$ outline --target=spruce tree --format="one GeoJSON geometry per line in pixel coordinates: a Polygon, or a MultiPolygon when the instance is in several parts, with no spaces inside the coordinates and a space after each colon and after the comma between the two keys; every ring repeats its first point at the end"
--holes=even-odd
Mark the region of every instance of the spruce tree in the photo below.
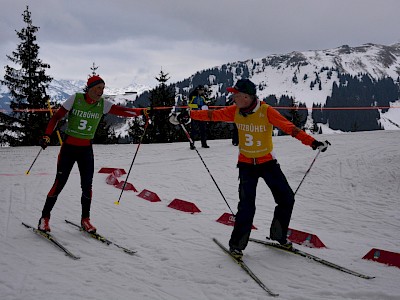
{"type": "Polygon", "coordinates": [[[32,24],[31,14],[28,5],[23,14],[23,20],[26,25],[21,31],[16,31],[17,36],[21,41],[16,50],[11,53],[13,54],[6,57],[15,65],[15,68],[9,65],[5,66],[5,73],[4,80],[0,80],[1,84],[6,85],[10,91],[11,99],[10,107],[13,111],[12,116],[19,121],[21,125],[15,135],[14,139],[10,144],[17,145],[36,145],[40,136],[42,135],[49,119],[49,113],[43,113],[40,109],[47,109],[46,96],[46,89],[53,78],[45,74],[46,69],[51,67],[43,62],[38,58],[40,48],[36,42],[36,32],[40,29],[32,24]]]}
{"type": "Polygon", "coordinates": [[[169,80],[168,73],[164,73],[161,69],[159,76],[155,78],[159,83],[159,85],[150,91],[149,99],[150,103],[150,108],[153,109],[153,119],[151,127],[145,139],[145,141],[152,143],[169,143],[175,141],[175,136],[176,130],[174,125],[169,122],[169,118],[170,110],[166,109],[155,109],[158,107],[170,107],[175,105],[175,86],[167,86],[166,82],[169,80]]]}

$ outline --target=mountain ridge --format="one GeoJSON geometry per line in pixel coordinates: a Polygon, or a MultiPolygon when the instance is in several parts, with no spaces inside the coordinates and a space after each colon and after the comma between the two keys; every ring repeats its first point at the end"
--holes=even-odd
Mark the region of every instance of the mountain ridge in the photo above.
{"type": "MultiPolygon", "coordinates": [[[[278,97],[284,96],[293,97],[296,102],[303,102],[309,109],[315,104],[325,105],[327,98],[331,96],[333,85],[340,83],[339,74],[348,74],[352,76],[360,76],[364,74],[376,80],[390,76],[399,85],[400,65],[400,43],[389,45],[367,43],[362,45],[353,47],[343,45],[332,49],[300,51],[294,51],[284,54],[273,54],[265,57],[227,63],[212,68],[200,70],[188,78],[171,84],[175,86],[178,95],[187,96],[190,90],[199,84],[207,85],[211,93],[210,97],[216,99],[216,105],[225,105],[229,95],[225,88],[232,85],[240,78],[249,78],[256,84],[258,89],[257,94],[261,100],[271,95],[278,97]]],[[[126,88],[114,88],[106,87],[105,94],[110,95],[115,103],[126,104],[127,101],[133,102],[137,101],[137,105],[144,106],[148,105],[148,93],[151,88],[134,83],[126,88]]],[[[62,102],[70,95],[83,89],[85,82],[81,80],[62,80],[53,80],[47,92],[53,101],[62,102]]],[[[380,116],[385,128],[398,129],[397,126],[389,124],[400,124],[400,111],[396,109],[390,109],[390,114],[386,113],[385,117],[380,116]]],[[[2,88],[0,92],[0,109],[6,109],[7,96],[2,88]]],[[[392,99],[393,106],[398,105],[398,99],[392,99]]]]}
{"type": "Polygon", "coordinates": [[[389,46],[369,43],[361,46],[351,47],[344,45],[337,48],[324,50],[294,51],[287,54],[275,54],[262,58],[228,63],[221,66],[197,72],[187,80],[181,82],[182,91],[186,88],[196,86],[198,82],[196,76],[208,81],[214,92],[227,96],[226,90],[216,88],[212,78],[205,78],[204,72],[211,73],[217,69],[234,74],[227,82],[232,84],[239,78],[250,78],[258,87],[258,97],[264,98],[272,94],[278,97],[285,95],[293,97],[298,101],[306,103],[310,108],[314,102],[324,104],[327,96],[331,96],[333,83],[338,81],[337,73],[345,73],[355,76],[362,73],[377,79],[388,76],[397,81],[400,74],[400,43],[389,46]],[[321,88],[309,88],[314,83],[321,82],[321,88]],[[188,82],[194,85],[187,84],[188,82]]]}

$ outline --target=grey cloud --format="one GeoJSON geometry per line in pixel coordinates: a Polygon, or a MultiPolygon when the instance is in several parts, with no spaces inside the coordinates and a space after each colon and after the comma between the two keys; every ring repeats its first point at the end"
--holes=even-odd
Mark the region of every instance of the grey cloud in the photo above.
{"type": "Polygon", "coordinates": [[[165,66],[171,74],[171,79],[182,80],[181,76],[188,76],[197,70],[232,61],[290,52],[333,48],[345,44],[355,46],[365,43],[393,44],[400,41],[398,12],[400,8],[400,0],[342,0],[328,1],[312,0],[282,1],[262,0],[207,0],[199,1],[177,0],[150,0],[146,1],[118,0],[114,1],[104,0],[91,1],[65,0],[39,0],[22,1],[18,0],[1,3],[0,20],[0,64],[7,65],[6,55],[10,53],[10,45],[17,45],[18,41],[14,30],[20,30],[24,24],[21,16],[27,3],[32,13],[33,24],[40,27],[37,37],[41,47],[40,58],[51,65],[52,76],[60,78],[69,78],[78,74],[85,78],[93,61],[99,64],[103,72],[115,79],[114,84],[127,83],[134,78],[143,78],[152,84],[161,67],[165,66]]]}

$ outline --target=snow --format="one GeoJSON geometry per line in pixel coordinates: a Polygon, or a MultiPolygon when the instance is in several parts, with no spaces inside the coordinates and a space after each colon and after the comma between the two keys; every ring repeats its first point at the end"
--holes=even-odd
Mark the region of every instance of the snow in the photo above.
{"type": "Polygon", "coordinates": [[[383,126],[385,130],[398,130],[400,127],[400,115],[399,111],[400,105],[400,101],[390,102],[390,106],[391,108],[385,113],[381,113],[381,116],[380,121],[383,126]]]}
{"type": "MultiPolygon", "coordinates": [[[[331,96],[332,92],[333,83],[339,81],[337,71],[355,76],[362,74],[367,74],[375,79],[380,79],[386,77],[391,77],[395,82],[399,76],[397,71],[400,66],[400,61],[393,53],[398,44],[387,46],[372,44],[365,44],[358,47],[341,46],[333,49],[321,50],[313,50],[301,52],[296,51],[291,53],[276,55],[272,55],[262,58],[247,60],[248,69],[252,70],[251,79],[256,85],[260,84],[265,87],[256,94],[261,98],[274,95],[279,99],[283,94],[292,97],[299,102],[305,103],[307,107],[312,107],[314,103],[325,104],[328,96],[331,96]],[[320,90],[318,82],[311,91],[310,86],[311,82],[315,82],[317,75],[322,84],[320,90]],[[330,79],[328,75],[331,69],[335,70],[330,79]],[[297,78],[297,83],[292,82],[295,75],[297,78]],[[307,79],[303,78],[307,74],[307,79]]],[[[234,65],[231,71],[234,74],[238,73],[234,65]]]]}
{"type": "MultiPolygon", "coordinates": [[[[129,256],[116,247],[105,245],[84,235],[64,222],[65,218],[79,223],[80,215],[80,191],[78,170],[76,165],[53,211],[51,220],[52,232],[65,246],[82,259],[75,261],[65,255],[50,243],[27,230],[21,223],[37,224],[46,195],[54,180],[58,147],[49,147],[40,154],[29,175],[25,173],[38,153],[40,147],[0,148],[0,214],[1,230],[0,257],[0,291],[2,300],[50,299],[265,299],[269,296],[212,241],[213,236],[227,246],[232,227],[215,222],[221,215],[229,210],[196,152],[189,150],[189,143],[141,144],[128,181],[140,191],[146,189],[156,193],[162,202],[150,202],[138,197],[134,191],[123,191],[119,206],[114,204],[122,191],[105,183],[107,174],[96,173],[103,167],[124,168],[127,172],[138,145],[94,145],[95,159],[94,193],[91,218],[100,233],[119,244],[138,251],[136,256],[129,256]],[[166,207],[175,198],[193,202],[202,212],[195,214],[186,213],[166,207]]],[[[297,247],[335,263],[377,278],[367,280],[337,271],[310,260],[250,242],[243,257],[252,269],[269,288],[280,295],[277,299],[400,299],[400,269],[361,259],[372,247],[399,253],[400,206],[399,202],[400,182],[400,130],[316,135],[317,139],[330,141],[332,145],[325,153],[321,153],[298,191],[290,228],[315,233],[328,248],[320,249],[297,247]]],[[[199,152],[232,209],[236,212],[238,176],[236,166],[237,150],[229,140],[209,141],[210,149],[198,148],[199,152]]],[[[296,189],[317,153],[289,136],[274,137],[275,153],[292,188],[296,189]]],[[[274,207],[273,197],[263,181],[258,186],[257,209],[252,237],[262,239],[268,234],[274,207]]]]}

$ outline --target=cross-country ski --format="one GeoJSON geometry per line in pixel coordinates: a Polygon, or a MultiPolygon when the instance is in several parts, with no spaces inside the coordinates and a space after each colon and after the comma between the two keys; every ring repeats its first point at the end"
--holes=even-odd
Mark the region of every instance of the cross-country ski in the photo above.
{"type": "Polygon", "coordinates": [[[67,256],[75,260],[80,259],[80,257],[74,254],[63,245],[51,234],[47,232],[44,232],[23,222],[22,221],[22,225],[23,225],[34,232],[36,234],[41,237],[42,237],[47,240],[54,244],[57,248],[64,252],[67,256]]]}
{"type": "Polygon", "coordinates": [[[308,253],[297,248],[293,247],[291,249],[287,249],[283,247],[279,244],[275,242],[267,241],[251,238],[250,237],[250,241],[264,245],[268,247],[270,247],[284,251],[301,256],[302,257],[307,258],[322,264],[329,267],[354,276],[366,279],[372,279],[376,277],[372,276],[366,275],[336,264],[324,259],[312,254],[308,253]]]}
{"type": "Polygon", "coordinates": [[[268,293],[268,295],[276,297],[277,296],[279,296],[279,294],[275,293],[269,289],[259,277],[253,273],[253,272],[244,261],[233,256],[227,248],[217,240],[218,239],[213,238],[213,241],[227,254],[248,274],[262,289],[268,293]]]}
{"type": "Polygon", "coordinates": [[[81,226],[71,221],[67,220],[65,220],[66,223],[71,225],[75,227],[89,236],[94,239],[106,244],[107,245],[112,245],[120,249],[124,252],[130,255],[133,255],[137,252],[136,251],[129,249],[113,242],[106,238],[100,234],[96,232],[88,232],[84,230],[81,226]]]}

